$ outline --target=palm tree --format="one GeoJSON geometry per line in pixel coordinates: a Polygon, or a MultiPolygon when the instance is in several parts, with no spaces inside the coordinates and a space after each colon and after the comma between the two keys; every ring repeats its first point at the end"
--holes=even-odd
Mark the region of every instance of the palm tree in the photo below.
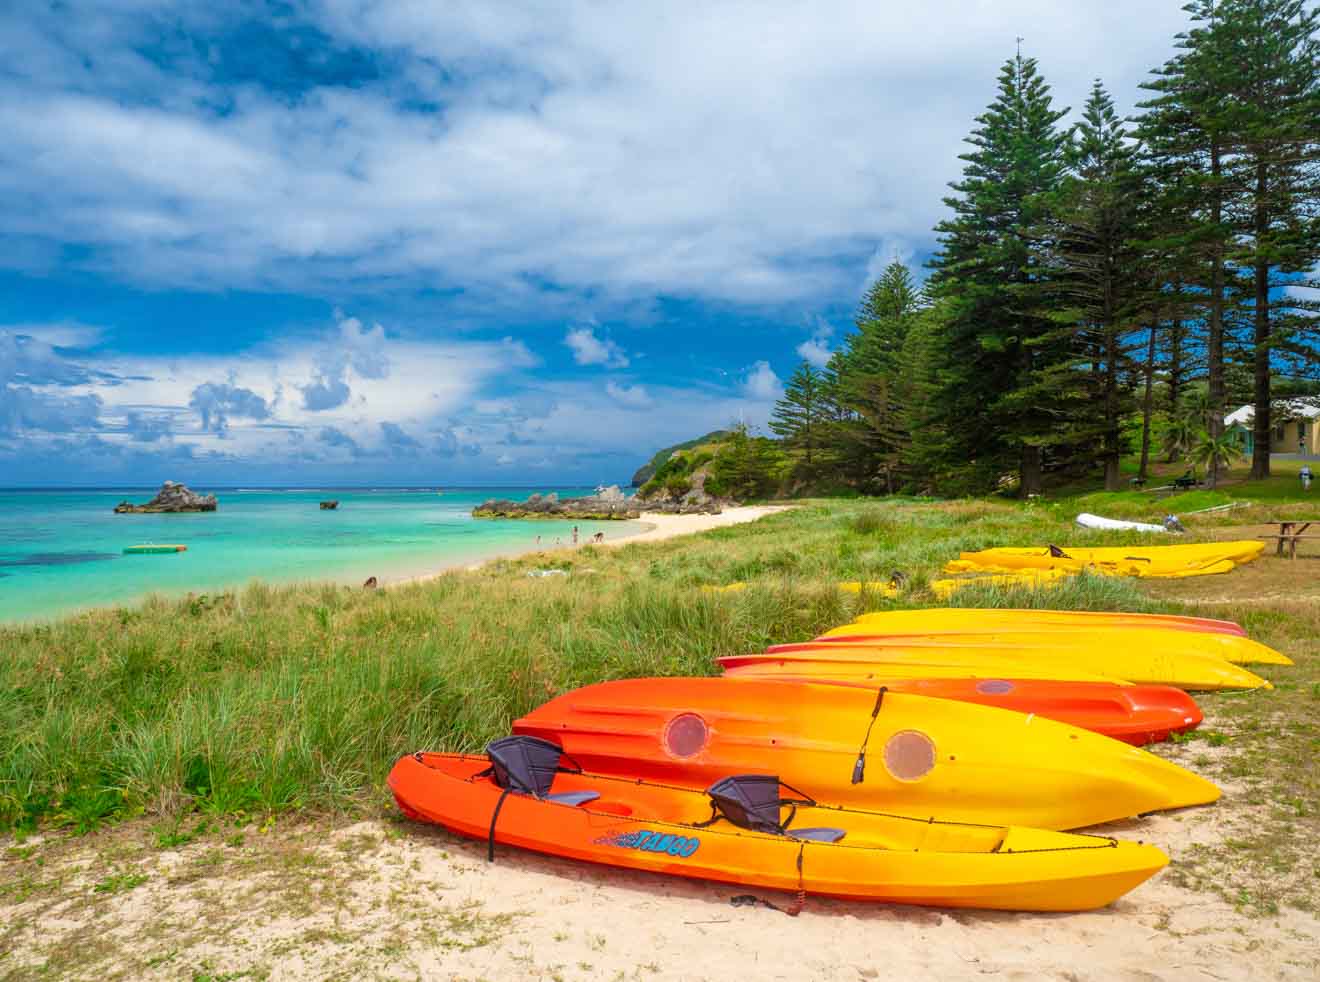
{"type": "Polygon", "coordinates": [[[1178,416],[1169,420],[1165,428],[1164,447],[1167,462],[1172,462],[1186,456],[1203,432],[1192,416],[1178,416]]]}
{"type": "Polygon", "coordinates": [[[1213,489],[1217,484],[1220,467],[1226,467],[1235,459],[1242,455],[1244,430],[1240,425],[1235,424],[1216,437],[1206,432],[1201,433],[1200,442],[1191,448],[1189,457],[1194,466],[1198,464],[1204,467],[1207,475],[1208,486],[1213,489]]]}

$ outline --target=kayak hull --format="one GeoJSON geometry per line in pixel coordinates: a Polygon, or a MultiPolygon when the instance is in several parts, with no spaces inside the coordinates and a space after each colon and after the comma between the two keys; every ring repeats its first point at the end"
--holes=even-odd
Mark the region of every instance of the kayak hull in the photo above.
{"type": "MultiPolygon", "coordinates": [[[[892,665],[962,668],[961,676],[984,677],[1026,677],[1083,680],[1076,673],[1142,684],[1170,685],[1189,690],[1255,689],[1270,686],[1266,680],[1243,668],[1213,656],[1166,652],[1157,648],[1142,650],[1123,642],[1081,647],[1062,645],[1046,634],[1005,644],[970,639],[961,642],[932,639],[905,638],[876,642],[839,639],[770,646],[763,655],[738,656],[740,666],[759,660],[858,661],[892,665]]],[[[901,674],[917,678],[909,671],[901,674]]]]}
{"type": "Polygon", "coordinates": [[[925,633],[932,628],[962,630],[990,626],[996,629],[1006,627],[1014,629],[1026,621],[1041,627],[1088,627],[1092,629],[1128,627],[1141,627],[1212,632],[1244,636],[1247,632],[1238,624],[1231,621],[1191,616],[1119,612],[991,608],[919,608],[904,610],[869,612],[858,615],[855,622],[878,626],[880,634],[925,633]]]}
{"type": "MultiPolygon", "coordinates": [[[[725,822],[698,828],[711,815],[707,797],[699,791],[669,788],[589,774],[556,776],[553,791],[596,791],[599,799],[577,806],[518,795],[506,796],[494,826],[494,842],[581,861],[751,887],[863,900],[938,906],[1031,911],[1077,911],[1106,906],[1166,865],[1167,857],[1153,846],[1089,836],[1009,827],[970,827],[823,807],[799,806],[794,827],[828,825],[846,832],[839,843],[808,841],[736,828],[725,822]]],[[[402,811],[409,817],[441,825],[467,837],[486,840],[501,791],[482,772],[489,762],[482,756],[419,754],[400,758],[387,780],[402,811]]]]}
{"type": "Polygon", "coordinates": [[[948,679],[818,680],[811,677],[782,676],[782,680],[804,682],[821,681],[864,688],[874,693],[877,685],[884,685],[889,691],[973,703],[1042,717],[1095,732],[1137,747],[1169,739],[1172,734],[1192,730],[1204,720],[1201,709],[1185,691],[1170,686],[1143,686],[1101,682],[1068,682],[1028,679],[948,679]]]}
{"type": "Polygon", "coordinates": [[[1048,644],[1064,650],[1110,658],[1117,644],[1130,653],[1155,652],[1173,661],[1184,656],[1216,658],[1236,664],[1262,664],[1291,665],[1292,661],[1280,652],[1246,637],[1215,632],[1184,631],[1137,627],[1036,626],[1029,623],[1013,627],[992,625],[941,628],[935,627],[925,632],[914,631],[887,634],[877,629],[876,622],[861,622],[831,629],[814,641],[829,643],[904,644],[976,646],[1003,648],[1048,644]]]}
{"type": "Polygon", "coordinates": [[[773,773],[821,801],[925,818],[1054,829],[1078,828],[1158,810],[1206,803],[1218,798],[1218,788],[1193,773],[1134,747],[1062,723],[983,705],[888,692],[872,721],[879,688],[727,677],[619,680],[585,687],[552,700],[513,723],[513,732],[551,740],[588,771],[701,788],[733,773],[773,773]],[[864,741],[868,749],[861,782],[853,784],[854,766],[864,741]]]}

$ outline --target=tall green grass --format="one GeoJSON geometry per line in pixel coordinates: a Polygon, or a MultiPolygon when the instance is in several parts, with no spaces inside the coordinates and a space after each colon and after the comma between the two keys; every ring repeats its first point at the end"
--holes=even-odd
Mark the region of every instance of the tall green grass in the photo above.
{"type": "MultiPolygon", "coordinates": [[[[107,819],[196,808],[229,814],[344,807],[378,792],[394,758],[417,748],[475,750],[508,730],[511,721],[552,696],[584,684],[619,677],[715,673],[714,658],[813,636],[864,609],[895,604],[872,595],[844,595],[834,585],[841,580],[886,580],[896,568],[911,577],[899,605],[934,603],[924,586],[958,550],[1031,543],[1119,543],[1139,538],[1072,529],[1073,507],[993,502],[850,501],[810,504],[759,522],[675,540],[498,562],[478,573],[449,575],[429,583],[376,592],[315,585],[276,588],[258,584],[230,593],[97,611],[46,625],[0,629],[0,828],[56,824],[85,829],[107,819]],[[550,561],[569,572],[565,577],[527,578],[526,571],[550,561]],[[743,593],[715,593],[701,586],[748,581],[743,593]]],[[[1150,610],[1157,607],[1126,581],[1087,578],[1045,594],[980,589],[959,595],[959,604],[1150,610]]]]}

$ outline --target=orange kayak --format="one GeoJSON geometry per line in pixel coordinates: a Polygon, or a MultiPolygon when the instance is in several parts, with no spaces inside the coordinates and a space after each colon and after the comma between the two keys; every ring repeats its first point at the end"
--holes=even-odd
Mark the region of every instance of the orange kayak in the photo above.
{"type": "Polygon", "coordinates": [[[881,684],[890,691],[973,703],[1035,715],[1075,726],[1137,746],[1163,741],[1173,734],[1193,729],[1203,721],[1203,714],[1192,697],[1182,690],[1170,686],[1021,679],[978,679],[974,678],[922,679],[843,679],[823,680],[804,675],[799,677],[785,675],[775,679],[805,682],[818,681],[864,688],[873,692],[881,684]]]}
{"type": "Polygon", "coordinates": [[[1154,846],[1102,837],[1012,827],[974,825],[900,817],[819,802],[769,775],[732,776],[705,791],[658,785],[636,779],[552,769],[532,788],[522,790],[486,756],[419,753],[400,758],[387,779],[401,812],[410,818],[441,825],[461,835],[487,841],[493,859],[497,843],[594,863],[751,887],[798,892],[799,906],[806,894],[934,906],[1036,911],[1085,910],[1107,905],[1166,865],[1167,857],[1154,846]],[[773,798],[749,793],[770,787],[773,798]]]}
{"type": "Polygon", "coordinates": [[[699,788],[730,774],[770,772],[830,803],[919,817],[1053,829],[1079,828],[1154,811],[1210,802],[1220,795],[1213,783],[1141,749],[1051,719],[958,701],[853,686],[725,677],[628,679],[587,686],[555,698],[513,723],[513,732],[552,741],[589,771],[699,788]]]}

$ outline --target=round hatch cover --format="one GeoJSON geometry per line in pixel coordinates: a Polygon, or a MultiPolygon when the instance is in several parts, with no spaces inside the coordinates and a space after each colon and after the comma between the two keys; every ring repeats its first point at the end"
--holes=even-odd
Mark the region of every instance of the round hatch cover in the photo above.
{"type": "Polygon", "coordinates": [[[884,749],[884,760],[886,768],[895,779],[907,782],[917,781],[924,777],[933,769],[935,762],[935,744],[925,733],[913,730],[903,730],[893,734],[886,743],[884,749]]]}
{"type": "Polygon", "coordinates": [[[665,730],[664,739],[665,748],[677,757],[690,757],[704,748],[708,738],[708,727],[700,716],[690,713],[685,713],[672,719],[665,730]]]}

